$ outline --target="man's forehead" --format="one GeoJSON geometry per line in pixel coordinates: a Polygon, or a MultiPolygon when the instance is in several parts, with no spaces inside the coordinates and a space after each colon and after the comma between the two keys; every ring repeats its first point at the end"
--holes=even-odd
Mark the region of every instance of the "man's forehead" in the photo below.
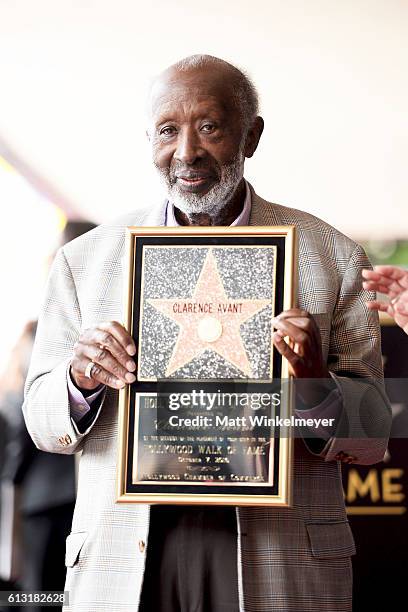
{"type": "Polygon", "coordinates": [[[156,121],[160,121],[165,118],[169,118],[174,114],[178,115],[209,116],[224,116],[228,111],[228,107],[219,97],[209,94],[194,93],[190,90],[180,95],[174,92],[156,97],[152,104],[152,116],[156,121]]]}
{"type": "Polygon", "coordinates": [[[166,71],[156,79],[152,86],[150,94],[150,102],[153,113],[162,112],[162,109],[168,108],[175,103],[194,103],[203,105],[207,103],[215,109],[222,110],[229,109],[233,104],[233,88],[231,80],[226,78],[225,70],[203,68],[187,71],[171,69],[166,71]]]}

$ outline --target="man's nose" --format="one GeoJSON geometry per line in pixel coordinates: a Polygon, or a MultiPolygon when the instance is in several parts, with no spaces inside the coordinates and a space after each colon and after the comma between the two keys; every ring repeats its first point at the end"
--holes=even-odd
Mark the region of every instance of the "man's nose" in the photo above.
{"type": "Polygon", "coordinates": [[[195,130],[191,129],[186,129],[179,132],[177,142],[177,148],[175,152],[175,158],[179,161],[189,165],[193,164],[197,159],[202,157],[204,152],[201,146],[199,137],[195,130]]]}

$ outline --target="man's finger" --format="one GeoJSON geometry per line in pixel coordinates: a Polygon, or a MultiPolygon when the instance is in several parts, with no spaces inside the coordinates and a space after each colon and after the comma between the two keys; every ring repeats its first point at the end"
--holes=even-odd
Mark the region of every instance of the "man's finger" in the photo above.
{"type": "Polygon", "coordinates": [[[386,294],[388,294],[389,290],[390,290],[389,286],[381,284],[380,281],[369,280],[365,280],[362,284],[363,288],[367,291],[374,291],[386,294]]]}
{"type": "Polygon", "coordinates": [[[385,312],[387,312],[389,307],[389,303],[381,301],[368,301],[370,302],[366,302],[366,306],[371,310],[375,310],[385,312]]]}
{"type": "Polygon", "coordinates": [[[291,340],[298,344],[303,345],[310,342],[310,336],[308,332],[304,329],[297,326],[293,324],[291,319],[275,319],[272,323],[275,328],[281,332],[283,336],[290,336],[291,340]]]}
{"type": "Polygon", "coordinates": [[[272,337],[274,345],[278,351],[283,357],[287,359],[293,371],[299,362],[301,358],[297,353],[295,353],[280,334],[280,332],[275,332],[272,337]]]}
{"type": "Polygon", "coordinates": [[[364,278],[368,278],[377,279],[381,277],[388,279],[391,281],[392,279],[390,275],[386,273],[383,274],[380,270],[379,266],[373,269],[367,268],[362,270],[362,275],[364,278]]]}
{"type": "Polygon", "coordinates": [[[134,361],[123,347],[112,334],[107,331],[100,330],[99,328],[89,329],[81,338],[85,344],[92,344],[107,349],[122,366],[131,372],[135,370],[136,366],[134,361]]]}
{"type": "Polygon", "coordinates": [[[390,284],[389,286],[383,285],[378,282],[374,281],[363,281],[362,286],[367,291],[375,291],[383,294],[388,296],[392,298],[398,295],[402,290],[399,286],[397,291],[395,289],[395,284],[390,284]]]}
{"type": "Polygon", "coordinates": [[[362,270],[363,277],[367,279],[376,280],[387,286],[392,286],[394,290],[398,292],[402,289],[404,290],[408,288],[408,271],[395,266],[383,265],[376,265],[373,271],[367,270],[362,270]]]}
{"type": "Polygon", "coordinates": [[[127,370],[127,368],[122,366],[111,354],[108,350],[94,345],[95,344],[81,344],[81,351],[82,355],[97,364],[103,367],[103,369],[112,374],[117,378],[122,380],[126,383],[131,383],[136,380],[135,375],[127,370]]]}
{"type": "Polygon", "coordinates": [[[291,316],[283,317],[279,316],[272,319],[272,321],[273,325],[275,321],[288,321],[294,325],[302,329],[306,329],[310,328],[313,323],[312,319],[309,317],[291,316]]]}
{"type": "Polygon", "coordinates": [[[390,286],[394,281],[394,280],[375,271],[369,270],[363,270],[362,273],[363,278],[367,281],[371,281],[386,286],[390,286]]]}
{"type": "Polygon", "coordinates": [[[408,275],[408,271],[402,268],[396,266],[388,265],[374,265],[374,271],[380,274],[396,281],[401,281],[407,279],[408,275]]]}
{"type": "MultiPolygon", "coordinates": [[[[100,364],[95,364],[92,369],[91,374],[91,380],[105,385],[115,389],[120,389],[124,387],[126,383],[122,380],[106,370],[100,364]]],[[[80,357],[75,357],[71,362],[71,373],[79,387],[82,388],[81,382],[88,380],[85,373],[87,367],[91,360],[84,356],[80,357]]]]}
{"type": "Polygon", "coordinates": [[[129,355],[134,356],[136,353],[136,347],[134,342],[132,338],[128,332],[124,328],[121,324],[116,321],[111,321],[109,322],[103,322],[98,325],[98,328],[111,333],[114,338],[119,342],[129,355]]]}
{"type": "Polygon", "coordinates": [[[362,271],[362,275],[365,280],[371,282],[376,283],[376,289],[373,284],[373,289],[384,293],[389,293],[384,291],[384,287],[388,287],[392,290],[398,293],[408,288],[408,272],[400,269],[395,272],[394,267],[380,266],[376,266],[375,270],[366,269],[362,271]],[[389,273],[382,273],[381,270],[389,271],[389,273]]]}

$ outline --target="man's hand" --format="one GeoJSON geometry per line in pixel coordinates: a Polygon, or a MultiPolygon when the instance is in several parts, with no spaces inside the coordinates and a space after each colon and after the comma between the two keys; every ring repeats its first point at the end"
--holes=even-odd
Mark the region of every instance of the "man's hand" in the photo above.
{"type": "Polygon", "coordinates": [[[128,383],[133,383],[137,379],[133,373],[137,366],[132,358],[136,353],[136,347],[132,338],[120,323],[113,321],[104,322],[83,331],[74,346],[73,355],[71,362],[70,374],[77,387],[84,390],[93,390],[101,384],[117,389],[123,388],[128,383]],[[95,364],[91,370],[91,378],[86,376],[85,372],[91,361],[95,364]]]}
{"type": "Polygon", "coordinates": [[[371,291],[376,291],[385,294],[390,298],[390,302],[380,301],[375,301],[367,302],[368,309],[382,311],[390,315],[401,328],[408,334],[408,271],[398,267],[389,265],[378,265],[372,270],[366,269],[362,271],[363,279],[363,289],[371,291]]]}
{"type": "Polygon", "coordinates": [[[273,319],[272,323],[276,330],[273,335],[273,342],[280,354],[288,360],[291,373],[297,379],[319,379],[313,382],[305,381],[305,385],[296,385],[303,401],[312,406],[317,405],[322,402],[330,391],[330,384],[326,384],[326,380],[331,379],[327,366],[322,353],[320,333],[314,318],[308,312],[297,309],[290,309],[283,312],[273,319]],[[289,343],[284,340],[287,335],[289,343]]]}

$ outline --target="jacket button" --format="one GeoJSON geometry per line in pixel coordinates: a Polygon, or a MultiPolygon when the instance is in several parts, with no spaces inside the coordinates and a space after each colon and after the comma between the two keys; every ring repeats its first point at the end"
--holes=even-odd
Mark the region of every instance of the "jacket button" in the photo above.
{"type": "Polygon", "coordinates": [[[68,435],[70,434],[66,434],[64,438],[66,445],[72,444],[71,443],[72,441],[70,436],[68,435]]]}
{"type": "Polygon", "coordinates": [[[139,548],[139,550],[142,554],[145,550],[145,542],[143,540],[139,540],[138,544],[139,548]]]}

